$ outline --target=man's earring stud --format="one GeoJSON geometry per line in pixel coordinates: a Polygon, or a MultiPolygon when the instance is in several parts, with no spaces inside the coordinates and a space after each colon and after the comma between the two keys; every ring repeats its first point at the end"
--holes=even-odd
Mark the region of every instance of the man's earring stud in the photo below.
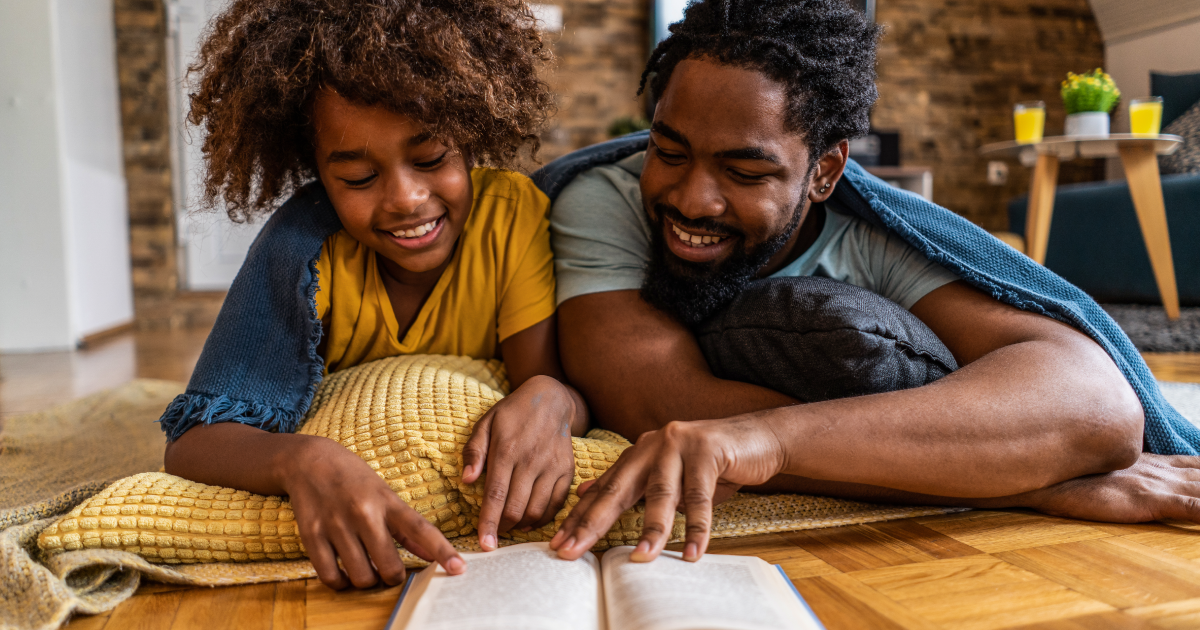
{"type": "Polygon", "coordinates": [[[827,192],[831,186],[831,183],[827,183],[820,189],[820,193],[823,194],[827,192]]]}

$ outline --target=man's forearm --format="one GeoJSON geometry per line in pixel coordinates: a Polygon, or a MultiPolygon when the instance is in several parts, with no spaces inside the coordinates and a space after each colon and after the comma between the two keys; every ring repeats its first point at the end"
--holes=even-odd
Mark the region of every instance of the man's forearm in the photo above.
{"type": "Polygon", "coordinates": [[[658,429],[672,421],[726,417],[795,404],[797,400],[778,392],[751,384],[719,379],[712,375],[691,334],[674,323],[669,317],[640,300],[634,290],[577,296],[561,305],[559,313],[559,343],[564,368],[571,383],[587,398],[594,425],[616,432],[634,441],[644,432],[658,429]],[[611,311],[614,307],[624,312],[631,311],[636,317],[614,316],[611,311]],[[669,361],[656,361],[655,357],[669,357],[669,361]]]}
{"type": "Polygon", "coordinates": [[[1094,355],[1086,344],[1067,340],[1045,340],[1006,346],[932,384],[909,390],[797,406],[756,413],[786,447],[786,472],[803,477],[885,487],[916,493],[952,497],[998,497],[1023,493],[1083,475],[1103,473],[1132,465],[1140,451],[1140,405],[1106,389],[1106,379],[1095,377],[1079,365],[1107,360],[1094,355]]]}
{"type": "Polygon", "coordinates": [[[1105,472],[1131,465],[1141,446],[1141,406],[1118,370],[1102,349],[1084,336],[1052,320],[988,302],[973,304],[960,288],[950,287],[941,292],[959,300],[935,309],[940,313],[977,305],[980,315],[949,335],[960,338],[951,346],[965,368],[928,386],[898,392],[778,408],[795,402],[771,390],[714,378],[690,333],[638,299],[635,292],[615,292],[571,299],[560,308],[561,344],[568,373],[590,402],[597,423],[632,438],[674,420],[712,419],[758,412],[790,447],[788,472],[805,477],[946,497],[977,498],[1015,495],[1082,475],[1105,472]],[[996,331],[988,343],[987,329],[996,331]]]}

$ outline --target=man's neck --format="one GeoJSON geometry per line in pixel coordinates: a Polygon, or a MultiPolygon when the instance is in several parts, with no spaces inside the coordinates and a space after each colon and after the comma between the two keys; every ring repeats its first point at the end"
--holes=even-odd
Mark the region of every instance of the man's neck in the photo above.
{"type": "Polygon", "coordinates": [[[789,240],[758,272],[758,278],[769,277],[793,262],[808,250],[816,241],[824,228],[826,217],[825,205],[821,204],[809,204],[799,227],[793,233],[789,240]]]}

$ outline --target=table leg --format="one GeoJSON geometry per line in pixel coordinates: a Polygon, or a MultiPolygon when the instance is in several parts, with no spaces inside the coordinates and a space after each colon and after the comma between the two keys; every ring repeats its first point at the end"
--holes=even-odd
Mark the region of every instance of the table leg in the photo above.
{"type": "Polygon", "coordinates": [[[1044,154],[1039,156],[1032,178],[1028,203],[1025,239],[1027,255],[1039,264],[1044,264],[1053,210],[1059,166],[1059,158],[1055,155],[1044,154]]]}
{"type": "Polygon", "coordinates": [[[1155,153],[1150,147],[1126,146],[1119,149],[1137,216],[1158,287],[1168,318],[1177,319],[1180,315],[1179,301],[1157,159],[1155,153]]]}

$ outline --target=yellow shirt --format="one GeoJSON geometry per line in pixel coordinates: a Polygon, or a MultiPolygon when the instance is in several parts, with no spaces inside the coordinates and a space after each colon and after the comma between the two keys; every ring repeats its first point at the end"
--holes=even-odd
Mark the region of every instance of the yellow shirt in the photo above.
{"type": "Polygon", "coordinates": [[[406,354],[433,354],[464,355],[479,359],[495,358],[499,342],[553,315],[555,308],[555,285],[548,219],[549,200],[527,177],[508,171],[476,167],[471,172],[475,198],[451,261],[403,338],[373,252],[343,230],[325,240],[318,263],[319,287],[316,297],[318,318],[330,317],[326,337],[326,370],[332,372],[390,356],[406,354]]]}

